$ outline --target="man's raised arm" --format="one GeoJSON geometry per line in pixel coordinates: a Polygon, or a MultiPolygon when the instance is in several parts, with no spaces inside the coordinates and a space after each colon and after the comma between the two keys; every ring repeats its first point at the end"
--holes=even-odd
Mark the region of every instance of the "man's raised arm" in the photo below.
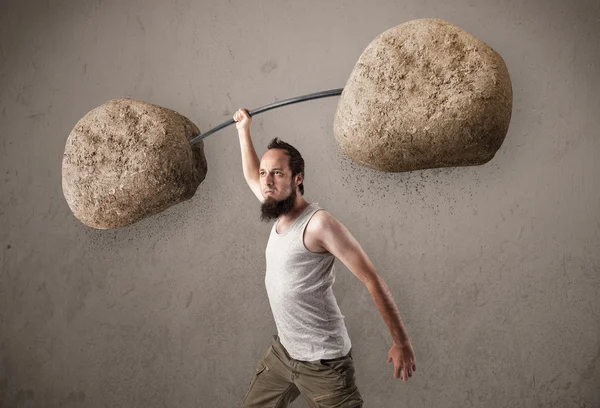
{"type": "Polygon", "coordinates": [[[253,192],[261,202],[264,200],[260,186],[259,172],[260,162],[253,145],[250,133],[250,128],[252,120],[246,109],[240,109],[234,114],[233,119],[235,120],[239,138],[241,151],[243,172],[246,181],[253,192]]]}

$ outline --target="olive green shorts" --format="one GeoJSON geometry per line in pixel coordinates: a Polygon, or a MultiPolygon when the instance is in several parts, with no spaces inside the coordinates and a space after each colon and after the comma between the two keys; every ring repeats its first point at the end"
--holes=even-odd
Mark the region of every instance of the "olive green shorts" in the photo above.
{"type": "Polygon", "coordinates": [[[343,357],[331,360],[303,361],[292,359],[279,340],[278,336],[274,335],[265,356],[259,361],[244,400],[242,407],[247,408],[277,408],[286,407],[302,393],[310,407],[334,408],[351,408],[362,407],[363,401],[355,383],[354,372],[354,363],[351,353],[343,357]]]}

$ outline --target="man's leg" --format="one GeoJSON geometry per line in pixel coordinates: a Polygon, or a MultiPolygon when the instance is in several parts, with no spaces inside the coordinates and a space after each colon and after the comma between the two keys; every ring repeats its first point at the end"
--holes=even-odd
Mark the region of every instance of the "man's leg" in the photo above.
{"type": "Polygon", "coordinates": [[[324,360],[313,362],[302,362],[297,367],[299,374],[295,382],[301,393],[306,399],[310,406],[316,408],[359,408],[363,406],[363,400],[355,383],[354,372],[355,374],[354,363],[351,354],[334,360],[324,360]]]}
{"type": "Polygon", "coordinates": [[[292,381],[292,373],[291,368],[274,353],[271,345],[265,355],[258,363],[253,377],[243,402],[242,408],[283,408],[288,406],[300,394],[298,389],[292,381]]]}

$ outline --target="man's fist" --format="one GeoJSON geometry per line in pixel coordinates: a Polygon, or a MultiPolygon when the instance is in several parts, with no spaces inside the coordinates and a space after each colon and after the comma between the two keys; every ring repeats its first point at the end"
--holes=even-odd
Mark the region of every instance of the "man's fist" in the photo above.
{"type": "Polygon", "coordinates": [[[245,109],[240,109],[233,114],[233,119],[236,123],[236,127],[239,131],[243,130],[245,131],[249,131],[252,120],[251,116],[249,115],[247,110],[245,109]]]}

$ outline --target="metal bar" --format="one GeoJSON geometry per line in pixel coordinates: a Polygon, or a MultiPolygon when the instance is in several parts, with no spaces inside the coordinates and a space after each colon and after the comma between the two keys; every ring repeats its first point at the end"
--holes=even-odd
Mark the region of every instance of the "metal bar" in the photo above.
{"type": "MultiPolygon", "coordinates": [[[[343,88],[334,89],[305,95],[276,102],[256,109],[248,112],[250,116],[253,116],[266,111],[288,105],[315,99],[339,95],[343,92],[343,88]]],[[[220,130],[235,123],[233,119],[228,120],[230,121],[225,122],[202,134],[190,140],[190,144],[194,144],[220,130]]]]}

